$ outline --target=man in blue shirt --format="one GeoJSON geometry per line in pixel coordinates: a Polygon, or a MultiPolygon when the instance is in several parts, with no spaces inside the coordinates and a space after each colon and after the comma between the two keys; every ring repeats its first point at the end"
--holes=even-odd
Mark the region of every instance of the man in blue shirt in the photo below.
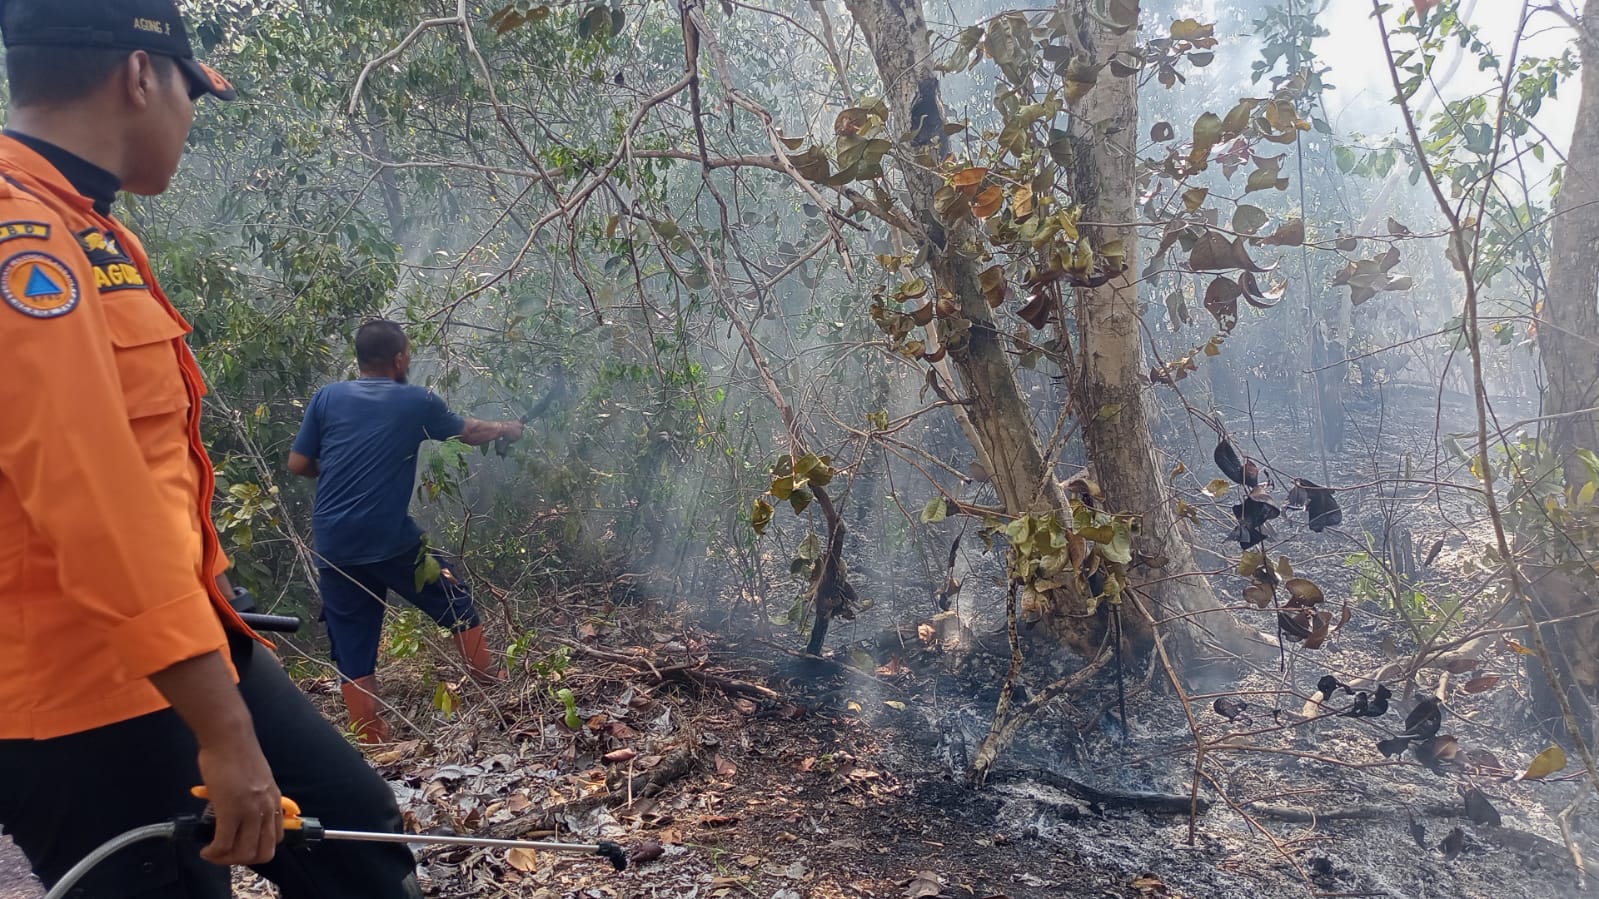
{"type": "Polygon", "coordinates": [[[407,383],[410,358],[408,337],[396,323],[376,319],[357,331],[355,345],[361,378],[324,386],[312,399],[288,459],[291,473],[318,479],[312,524],[323,609],[334,660],[344,681],[341,688],[353,727],[363,743],[386,742],[390,731],[377,710],[376,663],[386,596],[390,590],[412,603],[453,634],[453,640],[476,680],[491,681],[505,677],[487,644],[468,588],[445,561],[435,556],[441,575],[417,589],[417,573],[427,551],[421,529],[408,514],[421,442],[458,438],[471,446],[522,438],[521,422],[462,419],[431,391],[407,383]]]}

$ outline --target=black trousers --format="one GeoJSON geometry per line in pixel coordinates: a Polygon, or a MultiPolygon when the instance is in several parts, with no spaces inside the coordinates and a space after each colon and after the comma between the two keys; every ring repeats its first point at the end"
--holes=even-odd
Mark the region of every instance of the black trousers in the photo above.
{"type": "MultiPolygon", "coordinates": [[[[0,826],[11,835],[47,888],[59,880],[73,864],[110,838],[133,828],[200,812],[203,806],[188,790],[199,783],[196,739],[175,712],[167,710],[90,731],[46,740],[0,740],[0,826]]],[[[239,638],[231,645],[243,695],[263,750],[282,792],[330,829],[400,832],[402,821],[390,787],[293,684],[267,649],[239,638]]],[[[413,857],[405,845],[334,841],[279,852],[273,861],[255,870],[277,884],[284,899],[420,899],[413,857]]],[[[154,840],[128,847],[98,867],[70,895],[84,899],[219,899],[231,896],[229,871],[200,859],[197,846],[154,840]]]]}

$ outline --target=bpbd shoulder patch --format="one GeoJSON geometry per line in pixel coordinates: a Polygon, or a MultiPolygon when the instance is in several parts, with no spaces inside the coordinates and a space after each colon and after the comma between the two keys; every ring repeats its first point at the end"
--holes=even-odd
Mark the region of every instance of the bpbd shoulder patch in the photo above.
{"type": "Polygon", "coordinates": [[[51,233],[51,226],[45,223],[33,221],[11,221],[0,223],[0,243],[19,238],[49,239],[51,233]]]}
{"type": "Polygon", "coordinates": [[[30,251],[11,256],[0,267],[0,294],[9,306],[27,316],[40,319],[58,318],[71,312],[77,307],[81,298],[80,285],[68,266],[53,255],[44,252],[30,251]]]}

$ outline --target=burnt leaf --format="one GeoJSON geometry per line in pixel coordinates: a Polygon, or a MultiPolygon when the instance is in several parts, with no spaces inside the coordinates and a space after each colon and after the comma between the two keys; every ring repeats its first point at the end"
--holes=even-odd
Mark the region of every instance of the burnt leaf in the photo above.
{"type": "Polygon", "coordinates": [[[1430,696],[1422,699],[1406,718],[1404,735],[1414,739],[1427,739],[1436,736],[1441,726],[1443,711],[1438,701],[1430,696]]]}
{"type": "Polygon", "coordinates": [[[1329,698],[1341,687],[1346,691],[1350,688],[1345,687],[1339,682],[1335,676],[1328,674],[1323,676],[1318,680],[1317,691],[1323,701],[1329,698]]]}
{"type": "Polygon", "coordinates": [[[1213,459],[1219,470],[1233,482],[1239,484],[1245,484],[1245,471],[1243,463],[1229,441],[1223,439],[1218,444],[1213,453],[1213,459]]]}
{"type": "Polygon", "coordinates": [[[1398,757],[1403,754],[1410,744],[1409,738],[1401,736],[1378,741],[1377,746],[1380,753],[1386,758],[1398,757]]]}
{"type": "Polygon", "coordinates": [[[1464,794],[1464,806],[1466,814],[1475,824],[1490,826],[1500,826],[1502,821],[1501,815],[1479,788],[1472,788],[1464,794]]]}
{"type": "Polygon", "coordinates": [[[1454,827],[1439,845],[1438,849],[1442,852],[1447,860],[1453,860],[1459,856],[1465,847],[1465,833],[1460,827],[1454,827]]]}
{"type": "Polygon", "coordinates": [[[1308,526],[1313,532],[1322,532],[1325,528],[1339,525],[1342,521],[1342,513],[1335,497],[1335,491],[1329,488],[1322,487],[1306,479],[1297,479],[1295,484],[1305,492],[1306,504],[1309,519],[1308,526]]]}
{"type": "Polygon", "coordinates": [[[1438,557],[1445,545],[1445,538],[1439,538],[1434,543],[1427,554],[1423,563],[1423,567],[1431,566],[1438,557]]]}
{"type": "Polygon", "coordinates": [[[1418,848],[1427,849],[1426,835],[1424,826],[1411,815],[1409,825],[1410,832],[1418,848]]]}
{"type": "Polygon", "coordinates": [[[1308,495],[1305,489],[1297,484],[1288,491],[1285,503],[1285,508],[1292,510],[1304,509],[1308,501],[1308,495]]]}
{"type": "Polygon", "coordinates": [[[1310,637],[1312,622],[1308,612],[1302,610],[1296,613],[1280,612],[1278,616],[1279,629],[1284,637],[1295,642],[1302,641],[1310,637]]]}
{"type": "Polygon", "coordinates": [[[1254,273],[1246,271],[1242,273],[1239,283],[1243,290],[1243,297],[1252,306],[1258,309],[1271,309],[1286,295],[1288,283],[1286,279],[1279,280],[1266,289],[1260,287],[1254,273]]]}
{"type": "Polygon", "coordinates": [[[1204,308],[1215,317],[1219,329],[1224,333],[1231,332],[1238,322],[1238,299],[1244,292],[1235,281],[1225,277],[1218,277],[1208,286],[1203,302],[1204,308]]]}
{"type": "Polygon", "coordinates": [[[1247,705],[1241,700],[1229,697],[1218,697],[1213,704],[1213,710],[1219,715],[1230,721],[1235,721],[1246,712],[1247,705]]]}
{"type": "Polygon", "coordinates": [[[1392,694],[1390,690],[1384,685],[1379,684],[1368,706],[1367,717],[1379,717],[1387,712],[1392,694]]]}

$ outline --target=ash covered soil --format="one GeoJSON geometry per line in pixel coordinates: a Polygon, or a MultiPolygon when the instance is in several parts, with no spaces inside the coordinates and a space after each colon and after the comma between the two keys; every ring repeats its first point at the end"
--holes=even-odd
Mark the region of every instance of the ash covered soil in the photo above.
{"type": "MultiPolygon", "coordinates": [[[[933,597],[901,596],[832,635],[832,661],[796,659],[792,633],[716,637],[652,603],[608,605],[598,584],[540,603],[539,643],[522,658],[513,683],[486,692],[453,680],[459,704],[447,717],[434,705],[436,681],[453,677],[441,644],[383,671],[403,740],[368,752],[395,789],[412,830],[537,839],[616,840],[630,848],[635,864],[619,875],[592,857],[464,849],[422,849],[420,871],[429,896],[824,899],[1135,897],[1570,897],[1585,896],[1555,817],[1584,788],[1577,762],[1539,782],[1513,780],[1549,743],[1531,725],[1523,660],[1500,635],[1471,646],[1468,668],[1425,667],[1403,678],[1417,641],[1390,611],[1352,599],[1350,620],[1319,651],[1296,648],[1240,678],[1196,687],[1187,715],[1159,669],[1127,671],[1125,725],[1108,672],[1049,705],[1021,734],[986,787],[968,787],[963,772],[987,731],[1008,656],[990,636],[1003,613],[1000,562],[968,543],[956,619],[937,619],[933,597]],[[1436,771],[1376,749],[1423,696],[1439,694],[1461,757],[1436,771]],[[1349,697],[1306,709],[1320,677],[1368,687],[1379,678],[1397,694],[1382,718],[1336,717],[1349,697]],[[1474,822],[1464,809],[1466,791],[1477,790],[1500,817],[1498,826],[1474,822]],[[1221,716],[1206,689],[1245,703],[1234,721],[1221,716]],[[1193,808],[1195,727],[1207,749],[1193,808]],[[571,690],[572,716],[559,691],[571,690]]],[[[1340,607],[1358,579],[1347,559],[1371,536],[1402,529],[1423,552],[1441,538],[1445,545],[1421,575],[1431,595],[1468,594],[1480,584],[1470,562],[1484,532],[1460,494],[1384,495],[1374,488],[1341,494],[1346,520],[1334,531],[1310,535],[1300,519],[1274,522],[1270,556],[1286,555],[1340,607]]],[[[1354,409],[1360,443],[1384,450],[1331,464],[1331,483],[1368,484],[1408,465],[1442,481],[1459,475],[1438,467],[1431,407],[1419,401],[1401,415],[1386,406],[1354,409]]],[[[1204,497],[1210,436],[1172,431],[1169,447],[1196,473],[1184,488],[1202,516],[1194,531],[1221,597],[1240,595],[1236,548],[1225,545],[1224,501],[1204,497]]],[[[1303,433],[1261,429],[1241,448],[1283,470],[1316,477],[1303,433]]],[[[1024,689],[1035,690],[1082,664],[1030,639],[1024,689]]],[[[1489,598],[1468,603],[1442,639],[1465,639],[1496,604],[1489,598]]],[[[38,896],[20,880],[0,845],[0,899],[38,896]]],[[[1573,842],[1594,858],[1595,826],[1580,812],[1574,819],[1573,842]]],[[[302,683],[336,717],[336,691],[325,677],[302,683]]],[[[271,895],[259,880],[240,874],[239,896],[271,895]]]]}

